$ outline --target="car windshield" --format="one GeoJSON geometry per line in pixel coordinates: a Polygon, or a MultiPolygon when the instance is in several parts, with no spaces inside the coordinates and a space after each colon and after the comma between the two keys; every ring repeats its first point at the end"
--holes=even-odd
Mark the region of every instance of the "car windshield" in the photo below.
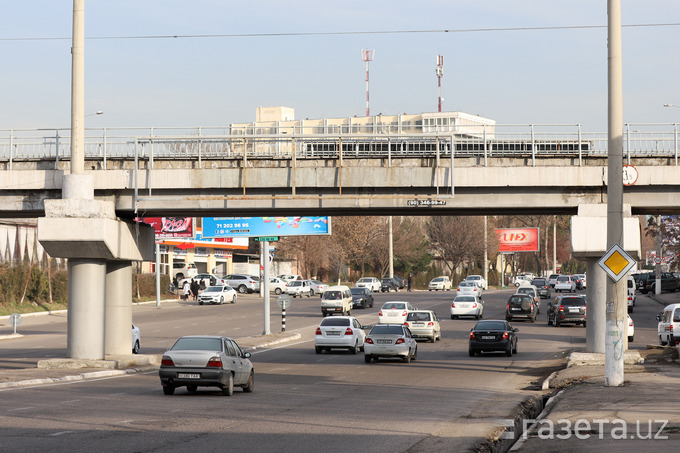
{"type": "Polygon", "coordinates": [[[475,297],[473,296],[459,296],[454,299],[455,302],[473,302],[475,301],[475,297]]]}
{"type": "Polygon", "coordinates": [[[403,335],[403,328],[399,325],[378,325],[371,328],[370,334],[378,334],[399,335],[403,335]]]}
{"type": "Polygon", "coordinates": [[[426,312],[410,312],[407,316],[407,321],[430,321],[431,319],[431,314],[426,312]]]}
{"type": "Polygon", "coordinates": [[[480,280],[480,277],[478,276],[469,276],[468,275],[467,280],[480,280]]]}
{"type": "Polygon", "coordinates": [[[567,306],[582,306],[586,305],[586,302],[584,298],[563,298],[559,303],[560,305],[567,306]]]}
{"type": "Polygon", "coordinates": [[[371,282],[373,280],[370,278],[362,278],[358,280],[358,282],[363,283],[361,282],[366,283],[371,282]]]}
{"type": "Polygon", "coordinates": [[[470,281],[464,281],[459,284],[460,287],[472,287],[477,285],[474,282],[470,281]]]}
{"type": "Polygon", "coordinates": [[[442,278],[435,278],[431,281],[436,282],[441,282],[445,280],[442,278]]]}
{"type": "Polygon", "coordinates": [[[222,286],[210,286],[204,290],[204,294],[206,292],[222,292],[224,287],[222,286]]]}
{"type": "Polygon", "coordinates": [[[520,287],[517,289],[517,293],[524,294],[533,294],[534,292],[533,288],[527,287],[520,287]]]}
{"type": "Polygon", "coordinates": [[[222,342],[221,338],[196,338],[185,337],[178,339],[171,349],[172,350],[194,350],[217,351],[222,351],[222,342]]]}
{"type": "Polygon", "coordinates": [[[385,304],[384,304],[382,308],[383,309],[406,309],[406,304],[404,303],[399,303],[389,302],[385,304]]]}
{"type": "Polygon", "coordinates": [[[505,323],[497,321],[482,321],[475,324],[474,330],[501,330],[505,331],[506,327],[505,323]]]}
{"type": "Polygon", "coordinates": [[[363,288],[351,288],[351,291],[353,295],[361,295],[365,294],[365,292],[363,288]]]}
{"type": "Polygon", "coordinates": [[[326,317],[320,324],[320,326],[349,326],[350,324],[350,319],[348,318],[330,317],[326,317]]]}
{"type": "Polygon", "coordinates": [[[323,298],[326,300],[338,300],[342,299],[342,295],[341,291],[325,291],[323,294],[323,298]]]}

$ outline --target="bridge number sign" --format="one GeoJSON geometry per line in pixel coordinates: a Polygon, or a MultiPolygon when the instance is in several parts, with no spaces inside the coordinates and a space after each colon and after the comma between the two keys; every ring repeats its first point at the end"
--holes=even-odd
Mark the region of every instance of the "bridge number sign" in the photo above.
{"type": "Polygon", "coordinates": [[[632,165],[623,165],[623,185],[627,186],[631,186],[635,184],[638,178],[638,172],[636,168],[632,165]]]}

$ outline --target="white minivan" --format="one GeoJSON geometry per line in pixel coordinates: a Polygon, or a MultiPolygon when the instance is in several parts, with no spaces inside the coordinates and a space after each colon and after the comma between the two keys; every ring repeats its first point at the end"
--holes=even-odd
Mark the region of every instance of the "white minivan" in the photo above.
{"type": "Polygon", "coordinates": [[[658,325],[658,331],[659,341],[661,345],[675,346],[680,344],[680,303],[666,305],[663,312],[657,315],[658,325]]]}
{"type": "Polygon", "coordinates": [[[328,289],[324,291],[321,297],[321,310],[324,317],[336,313],[345,316],[350,315],[353,304],[353,300],[350,288],[344,285],[330,286],[328,289]]]}

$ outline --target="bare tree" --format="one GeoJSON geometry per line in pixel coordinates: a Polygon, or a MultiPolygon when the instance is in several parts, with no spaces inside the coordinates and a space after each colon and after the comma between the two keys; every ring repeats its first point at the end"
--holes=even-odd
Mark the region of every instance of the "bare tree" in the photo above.
{"type": "Polygon", "coordinates": [[[455,273],[456,269],[466,261],[482,254],[484,241],[483,217],[452,217],[438,216],[431,218],[427,224],[427,229],[432,245],[438,250],[451,274],[455,273]]]}

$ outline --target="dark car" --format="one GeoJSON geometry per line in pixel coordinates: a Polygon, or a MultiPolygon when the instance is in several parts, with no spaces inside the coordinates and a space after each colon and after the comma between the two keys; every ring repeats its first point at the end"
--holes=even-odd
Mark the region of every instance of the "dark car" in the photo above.
{"type": "MultiPolygon", "coordinates": [[[[676,276],[669,272],[662,272],[660,276],[661,284],[661,291],[667,291],[672,292],[677,290],[680,285],[680,280],[676,276]]],[[[656,293],[656,273],[650,272],[651,273],[641,274],[640,281],[640,291],[644,294],[651,292],[656,293]]]]}
{"type": "Polygon", "coordinates": [[[586,325],[586,317],[587,313],[586,302],[586,297],[583,295],[562,295],[557,297],[553,301],[548,303],[547,318],[548,316],[548,325],[560,326],[560,324],[571,323],[586,325]]]}
{"type": "Polygon", "coordinates": [[[381,292],[384,292],[399,291],[399,285],[397,281],[393,278],[382,278],[381,281],[381,292]]]}
{"type": "Polygon", "coordinates": [[[393,278],[395,280],[397,284],[399,289],[401,289],[405,288],[407,284],[407,280],[397,275],[394,275],[393,278]]]}
{"type": "Polygon", "coordinates": [[[580,276],[581,275],[571,275],[572,279],[575,283],[577,291],[578,290],[582,290],[583,288],[583,282],[580,276]]]}
{"type": "Polygon", "coordinates": [[[352,295],[353,308],[362,308],[373,307],[374,303],[374,298],[372,293],[370,289],[363,287],[354,287],[350,288],[352,295]]]}
{"type": "Polygon", "coordinates": [[[518,342],[517,335],[518,329],[512,327],[509,322],[501,320],[484,320],[478,322],[471,330],[469,336],[469,356],[473,356],[482,352],[489,351],[504,351],[508,357],[515,353],[516,355],[518,348],[517,344],[518,342]]]}
{"type": "Polygon", "coordinates": [[[544,278],[536,278],[532,280],[531,285],[536,287],[540,297],[543,298],[549,299],[551,296],[550,286],[548,280],[544,278]]]}
{"type": "Polygon", "coordinates": [[[531,323],[535,322],[538,313],[538,309],[533,296],[526,294],[514,294],[509,297],[506,307],[506,320],[511,321],[515,319],[528,319],[531,323]]]}

